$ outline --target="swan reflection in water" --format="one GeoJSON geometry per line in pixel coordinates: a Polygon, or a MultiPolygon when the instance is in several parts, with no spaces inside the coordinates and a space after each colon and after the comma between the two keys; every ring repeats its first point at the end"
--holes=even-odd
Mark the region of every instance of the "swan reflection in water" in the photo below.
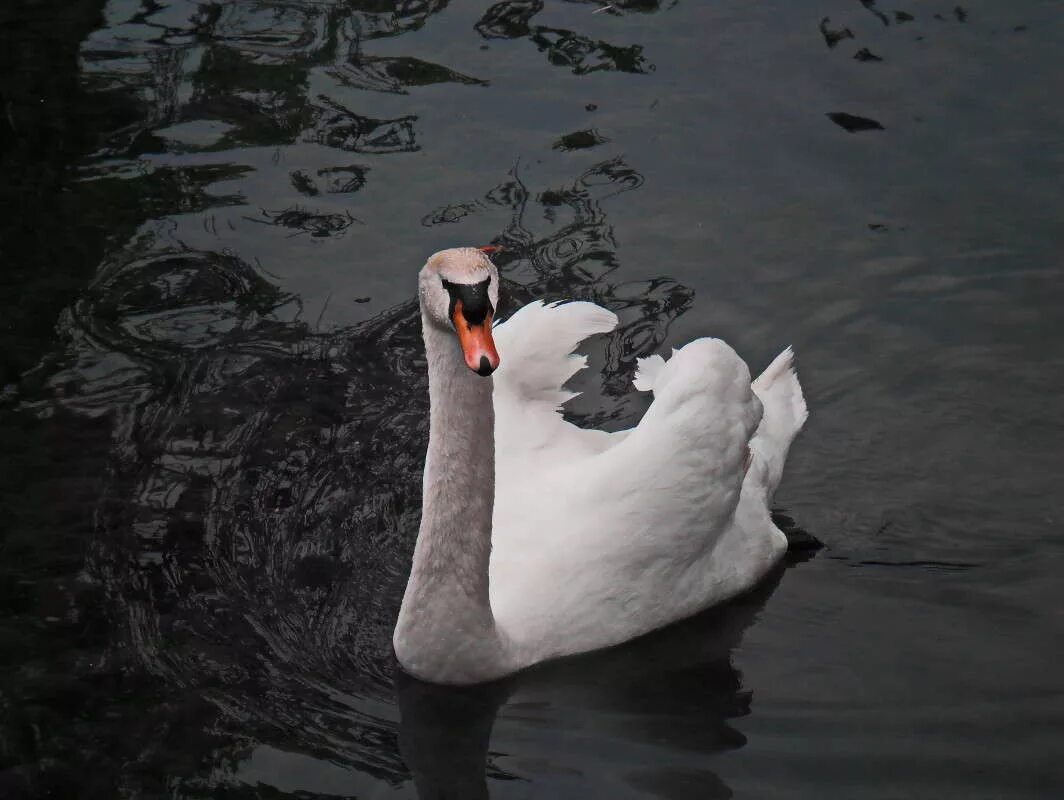
{"type": "Polygon", "coordinates": [[[421,682],[396,670],[396,691],[400,713],[399,747],[422,800],[490,797],[489,783],[522,779],[522,764],[551,776],[554,796],[614,797],[727,798],[733,793],[710,768],[712,754],[742,747],[747,740],[729,721],[750,713],[752,697],[731,657],[777,584],[784,570],[778,569],[754,593],[619,647],[540,666],[500,682],[476,687],[444,687],[421,682]]]}

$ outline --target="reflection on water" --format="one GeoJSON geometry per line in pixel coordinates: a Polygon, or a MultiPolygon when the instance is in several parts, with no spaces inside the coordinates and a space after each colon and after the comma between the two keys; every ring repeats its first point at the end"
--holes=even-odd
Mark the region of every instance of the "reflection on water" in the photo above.
{"type": "Polygon", "coordinates": [[[675,797],[726,798],[733,794],[705,763],[708,755],[743,747],[747,740],[729,721],[750,714],[753,693],[743,687],[742,676],[731,663],[731,655],[773,589],[778,574],[753,595],[620,648],[538,668],[504,682],[468,689],[431,686],[400,675],[397,681],[401,752],[422,798],[487,798],[487,779],[524,781],[521,775],[501,770],[489,755],[489,737],[495,750],[506,747],[511,738],[524,740],[524,750],[534,752],[548,746],[549,772],[603,772],[616,787],[598,787],[604,793],[675,797]],[[617,763],[611,753],[601,765],[601,755],[586,750],[581,740],[600,739],[632,753],[631,761],[617,763]]]}
{"type": "MultiPolygon", "coordinates": [[[[913,763],[914,787],[882,781],[885,798],[957,785],[955,764],[973,762],[968,731],[1000,703],[969,667],[983,657],[956,634],[970,625],[1040,643],[1043,603],[1002,611],[982,576],[1014,538],[987,554],[988,493],[987,463],[1015,465],[1007,483],[1033,498],[1017,518],[1046,564],[1054,551],[1036,525],[1058,511],[1039,489],[1058,461],[1043,386],[1054,370],[1024,364],[1021,327],[1051,351],[1036,301],[1057,307],[1049,266],[999,264],[1022,237],[982,242],[998,216],[961,226],[971,207],[936,201],[943,216],[982,244],[938,251],[922,215],[883,203],[840,234],[849,210],[876,182],[846,196],[838,187],[856,163],[906,171],[890,155],[939,143],[898,143],[914,125],[873,88],[930,39],[977,31],[992,9],[831,3],[813,14],[786,3],[753,10],[654,2],[297,2],[293,0],[84,0],[86,19],[42,0],[30,33],[0,13],[0,31],[23,37],[32,92],[0,81],[2,166],[32,199],[0,224],[17,279],[3,296],[0,492],[11,532],[0,543],[0,796],[105,798],[512,797],[707,798],[817,790],[858,765],[900,774],[913,763]],[[795,335],[816,414],[795,455],[806,515],[832,530],[831,553],[792,573],[768,606],[778,627],[750,626],[774,588],[620,650],[546,667],[498,685],[454,692],[396,677],[389,640],[416,532],[428,408],[413,274],[428,251],[457,243],[502,245],[503,314],[532,299],[590,299],[618,312],[619,330],[594,342],[569,417],[609,429],[633,424],[648,401],[629,391],[636,358],[710,331],[773,348],[795,335]],[[994,377],[1030,386],[1037,405],[989,399],[994,377]],[[831,63],[830,90],[796,100],[811,64],[831,63]],[[933,757],[903,749],[913,730],[942,745],[933,757]],[[944,254],[942,273],[915,274],[924,247],[944,254]],[[757,138],[801,106],[786,136],[757,138]],[[963,699],[942,711],[935,676],[963,699]],[[982,477],[950,483],[951,458],[982,477]],[[772,125],[760,126],[752,97],[771,106],[772,125]],[[764,655],[738,661],[743,633],[764,655]],[[954,661],[927,646],[948,637],[954,661]],[[780,595],[810,573],[803,594],[780,595]],[[927,493],[924,507],[898,499],[927,493]]],[[[1001,763],[1032,762],[1030,786],[1047,784],[1036,725],[1057,720],[1044,710],[1032,731],[1002,727],[1001,763]]],[[[1037,646],[994,648],[1032,661],[993,668],[1038,673],[1037,646]]],[[[1047,575],[1013,562],[1017,584],[1048,587],[1047,575]]],[[[1038,232],[1037,204],[1015,198],[1025,225],[1038,232]]],[[[1024,157],[1053,151],[1049,122],[1024,157]]],[[[967,202],[952,182],[926,194],[967,202]]],[[[957,182],[990,157],[948,171],[957,182]]],[[[815,544],[781,516],[792,540],[815,544]]],[[[1010,17],[1001,36],[1028,30],[1010,17]]],[[[1006,768],[988,765],[998,789],[1006,768]]]]}
{"type": "MultiPolygon", "coordinates": [[[[309,755],[395,784],[408,775],[395,743],[396,727],[390,704],[393,671],[390,635],[418,522],[421,466],[428,415],[419,315],[414,299],[354,326],[322,334],[305,318],[300,300],[277,289],[266,274],[232,253],[176,249],[170,240],[146,233],[113,255],[61,324],[64,347],[25,381],[39,386],[21,408],[43,417],[65,412],[111,420],[107,481],[95,512],[95,533],[82,581],[99,588],[126,633],[89,673],[117,669],[112,659],[135,657],[154,687],[136,711],[161,726],[176,724],[191,741],[210,730],[210,746],[179,785],[191,792],[240,783],[268,749],[309,755]],[[177,692],[197,698],[192,718],[174,723],[170,701],[155,706],[154,698],[177,692]]],[[[641,409],[628,407],[635,355],[653,350],[692,295],[670,279],[613,283],[615,241],[602,201],[640,186],[641,175],[618,158],[589,167],[565,186],[532,193],[515,173],[463,208],[500,205],[510,210],[511,222],[495,239],[506,247],[499,259],[510,309],[532,298],[566,295],[590,298],[617,310],[623,322],[606,344],[604,402],[585,422],[629,425],[641,409]],[[550,220],[549,234],[535,235],[525,223],[531,213],[550,220]]],[[[131,744],[134,758],[170,771],[174,754],[155,740],[131,744]]],[[[432,763],[423,722],[403,723],[410,748],[432,763]]],[[[413,766],[426,797],[449,770],[413,766]]],[[[303,230],[303,215],[263,213],[269,222],[303,230]]],[[[405,719],[422,719],[410,699],[410,689],[400,696],[405,719]]],[[[427,214],[426,224],[443,224],[447,209],[427,214]]],[[[489,731],[492,721],[477,718],[470,731],[489,731]]],[[[471,766],[468,779],[483,785],[484,775],[471,766]]],[[[470,754],[470,765],[483,764],[484,752],[470,754]]],[[[150,791],[153,785],[133,782],[128,789],[150,791]]]]}
{"type": "Polygon", "coordinates": [[[447,4],[443,2],[413,2],[377,11],[361,11],[333,4],[174,2],[143,9],[133,0],[113,0],[107,8],[113,23],[98,30],[83,47],[85,78],[96,91],[134,92],[144,105],[138,119],[114,133],[104,151],[119,156],[161,151],[165,146],[153,132],[165,124],[189,120],[224,120],[228,127],[211,148],[290,143],[299,137],[351,152],[392,152],[416,150],[413,115],[384,121],[358,115],[333,98],[308,91],[309,71],[322,69],[338,86],[405,94],[406,88],[444,82],[484,85],[482,81],[418,59],[363,56],[361,43],[413,31],[447,4]]]}
{"type": "MultiPolygon", "coordinates": [[[[462,724],[468,732],[432,737],[437,692],[407,686],[399,691],[406,764],[398,749],[390,634],[416,529],[427,409],[417,307],[413,299],[358,324],[324,332],[260,264],[233,251],[196,247],[175,226],[150,225],[113,251],[59,325],[63,346],[23,380],[22,411],[41,418],[106,420],[106,471],[84,569],[57,590],[76,621],[102,602],[107,615],[84,660],[64,666],[82,688],[56,705],[47,699],[58,676],[46,666],[19,681],[24,703],[5,724],[6,759],[24,765],[13,784],[30,793],[73,786],[81,765],[92,762],[91,791],[126,796],[225,794],[266,782],[282,794],[321,790],[352,797],[375,780],[401,785],[413,770],[420,793],[429,798],[459,780],[486,792],[484,765],[496,703],[462,724]],[[108,719],[68,736],[24,737],[44,723],[48,705],[108,719]],[[95,693],[112,696],[103,708],[86,709],[95,693]]],[[[417,151],[417,115],[378,118],[353,112],[349,102],[308,90],[308,71],[320,67],[339,87],[395,93],[441,81],[480,87],[486,82],[416,58],[366,56],[362,42],[415,30],[444,3],[410,3],[380,11],[276,3],[140,5],[114,2],[105,25],[84,46],[85,79],[93,91],[137,97],[137,110],[107,137],[83,175],[112,192],[138,192],[143,220],[245,204],[242,178],[264,167],[212,162],[164,163],[149,154],[202,155],[251,146],[314,143],[337,155],[332,164],[287,170],[289,184],[309,201],[362,190],[374,168],[348,160],[351,153],[379,156],[417,151]]],[[[531,193],[516,172],[474,201],[425,214],[429,226],[490,206],[507,209],[511,223],[496,238],[507,247],[501,263],[512,307],[535,297],[586,296],[624,312],[625,324],[610,338],[605,373],[615,390],[690,301],[690,292],[671,281],[610,283],[617,245],[602,202],[639,186],[643,177],[619,158],[585,168],[568,184],[531,193]],[[550,223],[547,233],[534,233],[527,220],[533,211],[550,223]]],[[[359,221],[349,209],[294,205],[231,216],[203,215],[202,228],[215,237],[222,226],[267,225],[310,239],[336,239],[359,221]]],[[[641,70],[638,48],[614,48],[565,31],[537,28],[530,38],[577,73],[606,68],[641,70]]],[[[597,414],[620,422],[635,413],[619,398],[597,414]]],[[[453,713],[467,716],[482,705],[460,702],[453,713]]],[[[489,767],[491,777],[514,777],[489,767]]]]}
{"type": "MultiPolygon", "coordinates": [[[[644,73],[655,69],[642,55],[643,48],[639,45],[619,46],[585,36],[570,30],[531,24],[534,17],[545,9],[543,0],[506,0],[491,6],[476,25],[476,29],[485,39],[507,39],[528,38],[547,58],[551,64],[570,68],[574,74],[581,75],[601,71],[615,71],[633,73],[644,73]]],[[[636,3],[615,3],[612,7],[618,10],[648,5],[636,3]]],[[[639,10],[656,10],[657,3],[639,10]]]]}
{"type": "MultiPolygon", "coordinates": [[[[61,347],[24,379],[20,410],[42,419],[106,419],[106,470],[85,565],[66,601],[82,617],[84,603],[103,601],[112,630],[75,669],[76,680],[124,687],[109,707],[109,723],[72,739],[43,740],[15,757],[37,765],[23,777],[31,788],[69,785],[80,764],[98,759],[97,738],[122,740],[117,757],[96,767],[92,786],[116,786],[124,796],[225,794],[266,781],[282,793],[319,790],[352,797],[376,779],[397,786],[413,775],[423,796],[438,796],[457,780],[486,792],[485,777],[516,777],[484,763],[497,703],[458,702],[440,742],[439,692],[405,683],[395,711],[390,635],[416,531],[428,408],[416,301],[411,299],[356,324],[325,330],[254,256],[189,243],[188,226],[151,223],[108,255],[91,284],[60,320],[61,347]],[[473,713],[456,736],[451,724],[473,713]],[[401,726],[406,763],[396,741],[401,726]],[[143,766],[120,774],[120,763],[143,766]]],[[[208,236],[246,225],[281,228],[285,236],[335,240],[360,222],[347,207],[262,207],[230,218],[206,211],[233,205],[245,209],[246,177],[264,169],[214,161],[166,163],[148,154],[165,152],[181,158],[251,146],[314,143],[336,155],[333,164],[276,171],[307,201],[361,192],[376,168],[351,162],[349,153],[384,156],[417,151],[417,116],[376,119],[307,87],[306,72],[318,65],[341,87],[397,93],[441,81],[480,87],[484,82],[411,58],[362,56],[361,42],[417,29],[445,4],[408,4],[386,12],[276,4],[174,4],[147,10],[114,2],[109,25],[91,36],[85,47],[85,79],[95,92],[134,91],[138,116],[112,131],[83,174],[94,185],[143,195],[143,220],[199,213],[208,236]]],[[[510,222],[496,234],[509,309],[533,298],[585,297],[617,309],[623,324],[605,343],[602,392],[607,398],[585,421],[629,425],[641,409],[627,396],[635,358],[661,343],[672,320],[690,305],[691,292],[672,280],[615,281],[616,239],[604,203],[643,184],[639,172],[618,156],[583,168],[569,182],[532,191],[516,169],[478,197],[424,213],[430,228],[491,209],[505,210],[510,222]]],[[[581,73],[616,59],[616,68],[638,70],[638,49],[619,50],[564,32],[538,28],[530,38],[581,73]]],[[[22,694],[39,697],[54,678],[45,674],[23,677],[22,694]]],[[[32,700],[15,732],[40,724],[40,708],[32,700]]],[[[736,691],[725,648],[721,653],[725,692],[736,691]]]]}

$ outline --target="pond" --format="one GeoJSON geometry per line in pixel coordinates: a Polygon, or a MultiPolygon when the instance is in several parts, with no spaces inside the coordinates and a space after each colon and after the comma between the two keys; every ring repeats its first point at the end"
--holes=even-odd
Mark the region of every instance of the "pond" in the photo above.
{"type": "Polygon", "coordinates": [[[15,0],[0,10],[0,200],[0,328],[0,793],[6,797],[119,798],[1050,798],[1064,785],[1059,733],[1064,725],[1064,571],[1063,262],[1064,12],[1054,0],[746,2],[348,0],[15,0]],[[819,539],[751,596],[620,648],[542,668],[489,687],[441,690],[401,676],[389,643],[417,530],[429,407],[415,291],[417,271],[431,252],[454,245],[502,245],[503,315],[533,299],[592,299],[620,315],[618,331],[590,341],[569,418],[613,430],[635,424],[648,402],[630,389],[636,359],[708,334],[726,339],[757,372],[788,344],[794,347],[812,416],[791,452],[775,518],[797,540],[819,539]]]}

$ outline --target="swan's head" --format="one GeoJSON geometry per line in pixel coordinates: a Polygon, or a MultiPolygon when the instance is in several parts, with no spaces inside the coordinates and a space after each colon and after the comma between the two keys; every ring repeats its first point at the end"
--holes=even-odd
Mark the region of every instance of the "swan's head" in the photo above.
{"type": "Polygon", "coordinates": [[[419,275],[419,297],[423,314],[428,323],[456,334],[467,366],[479,375],[489,376],[498,366],[500,361],[492,336],[492,323],[498,303],[499,287],[498,271],[487,255],[493,249],[464,247],[439,251],[430,257],[419,275]]]}

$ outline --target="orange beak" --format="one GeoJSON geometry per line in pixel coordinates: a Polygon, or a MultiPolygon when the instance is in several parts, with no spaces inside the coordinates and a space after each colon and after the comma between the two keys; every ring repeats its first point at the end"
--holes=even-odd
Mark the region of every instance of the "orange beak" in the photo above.
{"type": "Polygon", "coordinates": [[[499,365],[500,359],[491,333],[492,313],[488,312],[481,323],[470,324],[464,317],[462,301],[455,302],[452,319],[463,352],[466,365],[473,371],[482,376],[490,375],[499,365]]]}

